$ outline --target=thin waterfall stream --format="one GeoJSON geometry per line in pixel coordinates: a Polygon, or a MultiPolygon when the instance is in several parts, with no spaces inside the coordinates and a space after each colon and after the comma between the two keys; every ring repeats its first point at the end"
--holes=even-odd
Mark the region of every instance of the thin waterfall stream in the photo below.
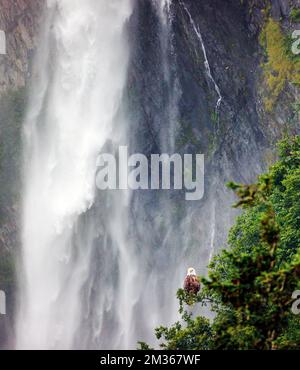
{"type": "Polygon", "coordinates": [[[220,89],[213,76],[212,75],[210,65],[208,59],[206,50],[203,38],[199,28],[195,23],[187,7],[184,3],[181,2],[182,5],[190,20],[190,22],[196,35],[200,42],[204,58],[204,64],[207,75],[211,81],[217,94],[218,98],[217,102],[216,103],[216,113],[218,113],[221,104],[223,99],[220,89]]]}

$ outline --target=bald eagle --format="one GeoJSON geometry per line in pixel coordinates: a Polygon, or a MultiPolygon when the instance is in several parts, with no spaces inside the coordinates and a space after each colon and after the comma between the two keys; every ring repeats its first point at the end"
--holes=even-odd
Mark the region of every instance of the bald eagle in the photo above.
{"type": "Polygon", "coordinates": [[[192,268],[188,268],[187,274],[184,280],[184,289],[187,293],[192,294],[196,294],[199,292],[200,288],[200,284],[199,279],[196,274],[195,269],[191,267],[192,268]]]}

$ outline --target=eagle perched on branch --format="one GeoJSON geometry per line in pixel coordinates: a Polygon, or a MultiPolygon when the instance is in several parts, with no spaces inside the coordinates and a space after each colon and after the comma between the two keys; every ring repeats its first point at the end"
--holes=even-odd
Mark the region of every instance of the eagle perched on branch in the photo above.
{"type": "Polygon", "coordinates": [[[190,267],[191,268],[188,268],[187,274],[184,280],[184,289],[187,293],[191,294],[195,294],[195,295],[199,292],[200,288],[200,283],[199,279],[196,274],[196,272],[194,268],[190,267]]]}

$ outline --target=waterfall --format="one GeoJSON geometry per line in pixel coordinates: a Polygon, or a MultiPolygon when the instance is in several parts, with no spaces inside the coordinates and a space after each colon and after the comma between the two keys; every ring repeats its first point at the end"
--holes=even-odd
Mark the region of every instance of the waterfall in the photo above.
{"type": "Polygon", "coordinates": [[[172,10],[172,0],[152,0],[154,6],[156,10],[160,23],[159,35],[161,50],[162,76],[164,83],[165,96],[164,111],[161,117],[161,125],[162,129],[159,136],[160,142],[160,148],[162,152],[173,153],[175,152],[176,144],[176,136],[179,130],[178,123],[179,112],[178,107],[180,99],[182,93],[176,69],[176,59],[177,57],[174,45],[173,17],[172,10]]]}
{"type": "MultiPolygon", "coordinates": [[[[154,328],[160,325],[170,325],[178,319],[177,289],[181,286],[187,267],[194,266],[199,274],[205,273],[207,263],[215,249],[218,208],[216,200],[209,216],[204,208],[209,203],[188,203],[176,191],[99,191],[95,186],[97,156],[101,152],[116,153],[120,145],[126,145],[131,153],[144,152],[148,155],[152,149],[169,154],[186,147],[175,142],[183,129],[182,96],[183,78],[174,22],[178,8],[172,0],[142,2],[129,0],[48,0],[32,77],[32,89],[24,129],[24,186],[23,195],[21,271],[19,275],[20,307],[16,320],[17,348],[60,349],[134,349],[138,340],[155,343],[154,328]],[[144,46],[152,47],[138,27],[143,27],[151,17],[155,20],[148,31],[154,34],[155,46],[149,52],[151,61],[144,57],[144,46]],[[134,18],[142,16],[144,9],[148,9],[142,20],[134,18]],[[127,41],[137,35],[136,43],[127,41]]],[[[205,70],[218,95],[217,112],[222,100],[220,90],[212,75],[202,37],[185,5],[184,6],[202,47],[205,61],[205,70]]]]}
{"type": "Polygon", "coordinates": [[[195,23],[188,9],[185,4],[181,2],[182,5],[189,18],[190,22],[197,37],[200,42],[204,58],[204,64],[207,75],[213,85],[218,97],[218,99],[216,103],[216,113],[218,113],[221,104],[223,99],[221,93],[220,89],[213,76],[212,75],[210,65],[208,59],[206,50],[203,38],[199,28],[195,23]]]}
{"type": "MultiPolygon", "coordinates": [[[[20,286],[20,308],[17,318],[17,347],[35,349],[87,347],[96,347],[100,344],[84,334],[89,330],[92,337],[97,338],[97,332],[105,333],[105,314],[113,304],[115,311],[115,326],[119,333],[118,340],[114,339],[115,346],[127,346],[131,309],[125,305],[131,292],[125,292],[124,287],[132,277],[127,267],[134,264],[130,251],[125,253],[126,222],[128,201],[128,194],[124,193],[108,199],[101,199],[100,216],[95,216],[96,191],[95,186],[96,160],[98,154],[108,141],[119,141],[114,129],[119,125],[122,129],[127,123],[122,107],[122,96],[127,77],[128,51],[125,26],[132,11],[131,0],[50,0],[47,4],[45,19],[36,59],[32,93],[25,125],[23,223],[20,286]],[[106,251],[107,257],[103,257],[102,271],[107,278],[119,274],[123,275],[120,290],[113,296],[113,279],[103,282],[90,275],[99,252],[106,251]],[[115,270],[108,257],[111,253],[111,260],[117,260],[119,268],[115,270]],[[94,294],[97,284],[100,290],[105,285],[107,290],[94,294]],[[111,211],[108,225],[105,231],[103,224],[111,211]],[[93,299],[96,307],[90,307],[93,299]]],[[[109,336],[102,335],[102,347],[111,345],[109,336]]]]}
{"type": "Polygon", "coordinates": [[[170,9],[172,0],[154,0],[154,4],[158,7],[159,11],[159,14],[164,25],[168,24],[168,23],[170,19],[170,9]]]}

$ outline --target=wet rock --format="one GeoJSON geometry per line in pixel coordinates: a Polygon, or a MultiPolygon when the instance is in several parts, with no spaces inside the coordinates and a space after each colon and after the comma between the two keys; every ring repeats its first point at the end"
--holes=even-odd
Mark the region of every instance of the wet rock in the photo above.
{"type": "Polygon", "coordinates": [[[0,29],[6,32],[6,55],[0,55],[0,95],[8,89],[24,86],[30,72],[30,66],[33,51],[36,46],[39,24],[45,0],[0,0],[0,29]]]}
{"type": "Polygon", "coordinates": [[[278,20],[282,17],[288,17],[290,10],[289,0],[274,0],[270,3],[272,3],[271,9],[271,13],[273,17],[273,18],[278,20]]]}

